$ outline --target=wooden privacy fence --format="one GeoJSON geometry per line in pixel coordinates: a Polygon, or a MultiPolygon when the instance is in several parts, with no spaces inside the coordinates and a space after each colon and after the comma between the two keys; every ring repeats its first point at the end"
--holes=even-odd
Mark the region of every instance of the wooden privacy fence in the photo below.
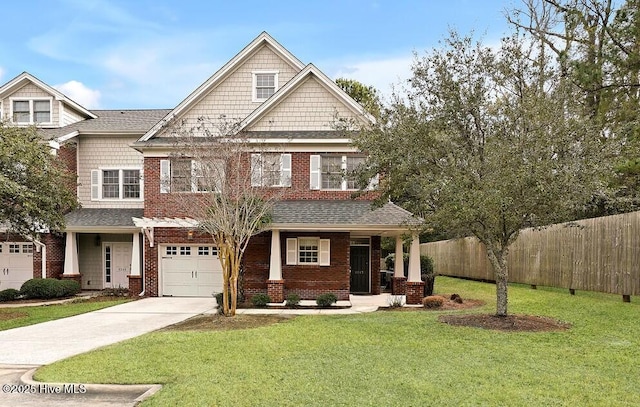
{"type": "MultiPolygon", "coordinates": [[[[640,295],[640,211],[631,213],[577,221],[570,223],[554,225],[543,229],[524,229],[511,247],[508,257],[509,281],[528,284],[626,295],[640,295]]],[[[494,280],[494,274],[484,246],[475,238],[466,238],[421,244],[421,254],[427,255],[433,259],[435,272],[441,275],[479,279],[494,280]]]]}

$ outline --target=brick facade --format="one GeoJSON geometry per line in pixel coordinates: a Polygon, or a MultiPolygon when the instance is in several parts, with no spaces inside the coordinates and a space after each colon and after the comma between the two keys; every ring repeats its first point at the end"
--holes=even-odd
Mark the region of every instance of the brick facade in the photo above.
{"type": "Polygon", "coordinates": [[[424,296],[424,282],[406,282],[406,304],[412,305],[421,304],[424,296]]]}
{"type": "MultiPolygon", "coordinates": [[[[145,196],[144,217],[183,217],[188,216],[188,208],[201,203],[200,194],[195,193],[186,195],[180,192],[178,197],[173,193],[160,193],[160,161],[168,158],[152,157],[145,157],[144,162],[145,186],[145,196]]],[[[305,152],[292,152],[292,172],[291,187],[284,187],[264,188],[264,195],[269,196],[270,191],[277,195],[277,199],[284,200],[352,200],[355,190],[310,190],[310,157],[313,153],[305,152]]],[[[363,193],[355,198],[359,200],[373,200],[379,196],[377,192],[372,191],[363,193]]],[[[249,171],[250,159],[250,154],[246,154],[243,161],[247,164],[246,170],[249,171]]],[[[353,153],[336,153],[342,155],[361,155],[353,153]]]]}

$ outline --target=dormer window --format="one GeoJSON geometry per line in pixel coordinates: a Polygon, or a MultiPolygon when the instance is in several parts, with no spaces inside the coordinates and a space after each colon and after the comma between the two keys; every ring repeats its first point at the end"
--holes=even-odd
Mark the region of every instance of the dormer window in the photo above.
{"type": "Polygon", "coordinates": [[[13,123],[20,124],[52,124],[51,99],[11,99],[11,115],[13,123]]]}
{"type": "Polygon", "coordinates": [[[253,102],[262,102],[267,99],[277,91],[278,79],[278,71],[252,71],[253,77],[253,102]]]}

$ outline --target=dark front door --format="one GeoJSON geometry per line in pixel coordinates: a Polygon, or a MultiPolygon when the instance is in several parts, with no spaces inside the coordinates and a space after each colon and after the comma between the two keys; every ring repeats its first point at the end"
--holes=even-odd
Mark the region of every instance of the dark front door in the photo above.
{"type": "Polygon", "coordinates": [[[369,284],[370,275],[369,264],[369,246],[351,246],[350,251],[350,265],[351,269],[350,278],[350,282],[351,292],[356,293],[370,293],[369,284]]]}

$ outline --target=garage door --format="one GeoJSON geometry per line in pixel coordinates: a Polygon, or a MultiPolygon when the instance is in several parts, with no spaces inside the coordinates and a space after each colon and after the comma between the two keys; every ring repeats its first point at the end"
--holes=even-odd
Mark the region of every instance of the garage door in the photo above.
{"type": "Polygon", "coordinates": [[[0,291],[9,288],[19,289],[25,281],[33,278],[33,244],[28,242],[2,242],[0,245],[0,291]]]}
{"type": "Polygon", "coordinates": [[[199,245],[169,245],[160,247],[161,253],[162,295],[173,296],[211,297],[215,293],[222,292],[222,271],[215,247],[199,245]]]}

